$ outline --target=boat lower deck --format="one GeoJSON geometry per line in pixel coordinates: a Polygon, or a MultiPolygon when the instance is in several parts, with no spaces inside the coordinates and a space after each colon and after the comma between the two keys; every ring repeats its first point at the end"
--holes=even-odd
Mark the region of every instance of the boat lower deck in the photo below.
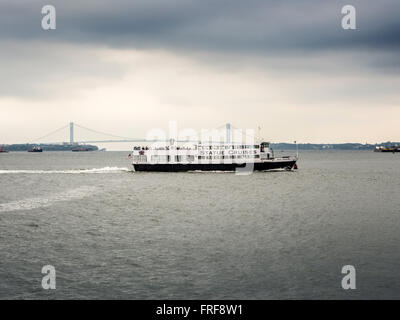
{"type": "Polygon", "coordinates": [[[251,171],[261,171],[277,169],[292,169],[294,166],[297,160],[293,159],[286,159],[282,160],[274,160],[251,163],[241,163],[243,164],[235,163],[189,163],[185,164],[181,163],[167,164],[133,164],[135,171],[156,172],[176,172],[199,171],[221,171],[234,172],[238,168],[242,168],[242,169],[246,168],[251,171]]]}

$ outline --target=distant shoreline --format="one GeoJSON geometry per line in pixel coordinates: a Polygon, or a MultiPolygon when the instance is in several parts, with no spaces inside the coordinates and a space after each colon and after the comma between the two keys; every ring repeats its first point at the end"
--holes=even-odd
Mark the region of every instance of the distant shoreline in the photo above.
{"type": "Polygon", "coordinates": [[[297,147],[300,150],[375,150],[375,148],[379,146],[390,147],[394,145],[400,145],[400,142],[383,142],[378,144],[371,144],[351,143],[329,144],[324,144],[302,143],[297,144],[291,143],[271,143],[271,147],[276,150],[296,150],[297,147]]]}
{"type": "Polygon", "coordinates": [[[0,144],[0,145],[4,150],[9,151],[21,151],[21,152],[30,150],[32,148],[39,145],[43,150],[44,151],[72,151],[72,149],[77,148],[89,148],[93,151],[95,151],[99,150],[98,146],[85,144],[86,145],[74,144],[0,144]]]}

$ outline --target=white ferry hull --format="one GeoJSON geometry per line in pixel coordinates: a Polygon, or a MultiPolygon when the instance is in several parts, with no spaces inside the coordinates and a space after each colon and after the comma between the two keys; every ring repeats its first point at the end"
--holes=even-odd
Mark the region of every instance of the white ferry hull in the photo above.
{"type": "Polygon", "coordinates": [[[221,171],[234,172],[238,168],[243,168],[248,166],[249,170],[262,171],[278,169],[285,169],[289,170],[293,168],[296,163],[297,159],[289,158],[291,159],[274,159],[258,162],[237,164],[239,163],[191,163],[183,164],[185,163],[165,164],[152,164],[148,163],[138,164],[133,164],[134,169],[135,171],[156,172],[176,172],[199,171],[221,171]]]}

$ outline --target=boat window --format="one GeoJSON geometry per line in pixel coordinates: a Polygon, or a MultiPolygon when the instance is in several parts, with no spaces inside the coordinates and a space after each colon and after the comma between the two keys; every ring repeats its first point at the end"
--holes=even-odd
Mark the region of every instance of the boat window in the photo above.
{"type": "Polygon", "coordinates": [[[191,162],[195,161],[194,160],[194,155],[187,155],[186,157],[186,161],[191,162]]]}
{"type": "Polygon", "coordinates": [[[260,151],[263,152],[267,151],[264,149],[266,148],[268,149],[270,145],[268,144],[270,143],[264,142],[262,143],[261,144],[260,151]]]}
{"type": "Polygon", "coordinates": [[[151,157],[151,161],[155,163],[161,162],[159,163],[165,163],[169,161],[169,156],[165,155],[152,155],[151,157]]]}
{"type": "Polygon", "coordinates": [[[147,162],[147,156],[145,155],[135,155],[133,158],[134,161],[137,162],[147,162]]]}
{"type": "Polygon", "coordinates": [[[175,162],[181,162],[182,156],[180,155],[176,155],[175,158],[175,162]]]}

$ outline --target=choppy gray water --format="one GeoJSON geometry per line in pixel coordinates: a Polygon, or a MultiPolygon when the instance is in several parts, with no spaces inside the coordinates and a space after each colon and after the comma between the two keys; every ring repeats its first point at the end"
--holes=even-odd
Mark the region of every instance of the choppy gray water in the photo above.
{"type": "Polygon", "coordinates": [[[301,299],[400,298],[400,155],[366,152],[324,151],[302,153],[298,172],[265,172],[242,176],[226,173],[132,173],[125,152],[95,152],[89,153],[45,152],[41,154],[18,153],[0,154],[0,298],[52,299],[66,298],[181,299],[301,299]],[[357,289],[345,291],[341,288],[341,267],[350,264],[357,269],[357,289]],[[49,264],[56,268],[57,290],[41,289],[42,267],[49,264]]]}

